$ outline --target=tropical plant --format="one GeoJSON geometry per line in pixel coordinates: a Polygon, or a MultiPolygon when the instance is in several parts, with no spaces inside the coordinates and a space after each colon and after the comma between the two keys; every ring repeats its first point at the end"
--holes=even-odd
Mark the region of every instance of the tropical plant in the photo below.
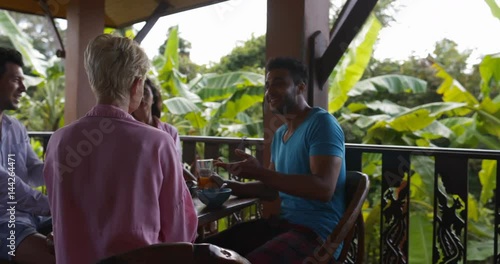
{"type": "Polygon", "coordinates": [[[186,81],[186,77],[179,71],[179,50],[178,27],[174,27],[169,30],[169,36],[163,56],[156,56],[153,60],[155,71],[153,75],[161,84],[165,106],[163,120],[176,126],[181,134],[213,136],[257,136],[262,134],[262,117],[256,119],[255,111],[249,110],[258,108],[263,99],[264,87],[264,79],[262,75],[249,72],[236,72],[221,74],[210,73],[198,76],[189,82],[186,81]]]}
{"type": "MultiPolygon", "coordinates": [[[[358,133],[364,143],[406,145],[431,147],[435,146],[452,147],[500,149],[500,98],[496,91],[500,79],[498,75],[500,65],[497,54],[485,56],[479,67],[481,79],[480,89],[474,87],[467,89],[433,58],[427,58],[427,62],[421,66],[429,65],[441,83],[435,92],[441,97],[440,101],[409,107],[399,105],[389,100],[370,100],[376,93],[403,94],[407,97],[427,91],[427,82],[416,77],[396,74],[377,76],[361,80],[364,70],[367,66],[378,31],[374,19],[370,18],[351,45],[331,75],[330,81],[329,110],[337,116],[346,133],[346,138],[352,133],[358,133]],[[468,91],[480,90],[481,94],[477,97],[468,91]],[[362,97],[363,101],[355,100],[362,97]]],[[[434,172],[428,169],[434,167],[432,159],[425,156],[411,157],[411,181],[410,192],[413,209],[410,213],[410,247],[419,246],[419,254],[410,254],[410,263],[430,263],[432,254],[432,219],[430,219],[434,202],[434,172]]],[[[496,162],[484,160],[473,173],[480,178],[480,195],[469,194],[469,210],[474,213],[469,216],[470,229],[468,243],[470,248],[483,244],[491,243],[493,230],[493,215],[491,209],[492,188],[495,184],[496,162]]],[[[381,172],[380,168],[381,156],[374,154],[364,155],[363,171],[372,176],[372,189],[364,213],[367,224],[367,260],[380,261],[372,257],[379,256],[379,242],[380,200],[381,172]]],[[[468,260],[487,261],[493,253],[482,249],[468,253],[468,260]]]]}
{"type": "Polygon", "coordinates": [[[265,54],[266,40],[266,36],[264,35],[257,37],[252,35],[250,39],[247,40],[240,45],[234,48],[228,55],[224,56],[219,60],[221,61],[213,66],[207,70],[211,72],[223,73],[239,71],[248,71],[263,74],[266,60],[265,54]]]}
{"type": "Polygon", "coordinates": [[[0,32],[3,32],[8,38],[8,45],[20,51],[26,66],[24,70],[26,74],[25,84],[28,88],[26,95],[22,97],[19,111],[11,113],[23,122],[28,130],[37,131],[53,131],[63,125],[64,99],[64,71],[61,60],[56,58],[48,59],[33,46],[33,41],[18,26],[14,20],[7,11],[0,11],[0,32]]]}
{"type": "Polygon", "coordinates": [[[24,123],[29,130],[36,131],[54,131],[63,126],[64,124],[64,89],[65,85],[64,70],[61,60],[56,59],[49,61],[50,65],[45,72],[46,77],[35,87],[31,88],[32,90],[22,97],[21,102],[21,109],[15,112],[16,117],[24,123]]]}

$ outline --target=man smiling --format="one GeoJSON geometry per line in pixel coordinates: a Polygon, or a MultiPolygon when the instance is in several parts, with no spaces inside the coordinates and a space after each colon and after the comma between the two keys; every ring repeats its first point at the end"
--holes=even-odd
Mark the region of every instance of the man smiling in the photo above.
{"type": "Polygon", "coordinates": [[[17,110],[21,96],[26,90],[22,68],[23,62],[21,54],[17,51],[12,49],[0,48],[0,121],[1,130],[0,140],[1,144],[0,151],[0,250],[0,259],[13,260],[17,263],[55,263],[54,256],[50,254],[46,244],[46,237],[38,232],[37,229],[44,228],[51,225],[50,212],[47,196],[32,188],[43,184],[43,164],[31,148],[26,129],[18,120],[5,114],[5,110],[17,110]]]}
{"type": "MultiPolygon", "coordinates": [[[[336,119],[324,109],[310,106],[305,99],[308,77],[308,69],[302,62],[291,58],[279,57],[269,61],[267,67],[265,99],[271,111],[285,123],[274,134],[271,146],[271,159],[269,168],[263,167],[256,158],[239,150],[235,153],[244,160],[230,163],[217,162],[216,166],[222,167],[237,176],[256,181],[242,183],[227,180],[228,186],[236,196],[253,197],[270,200],[281,198],[281,208],[279,217],[253,221],[237,225],[203,241],[234,250],[244,256],[252,263],[303,263],[323,242],[336,226],[345,210],[345,157],[344,134],[336,119]]],[[[213,179],[220,184],[222,179],[215,175],[213,179]]],[[[339,250],[334,255],[338,257],[339,250]]]]}

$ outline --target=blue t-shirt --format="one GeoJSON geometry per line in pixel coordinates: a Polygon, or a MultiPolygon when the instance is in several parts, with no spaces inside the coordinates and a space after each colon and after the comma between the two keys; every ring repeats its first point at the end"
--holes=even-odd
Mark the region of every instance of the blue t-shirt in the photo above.
{"type": "Polygon", "coordinates": [[[286,125],[282,126],[275,132],[271,148],[271,160],[274,164],[276,171],[285,174],[311,174],[309,157],[319,155],[328,155],[340,157],[342,160],[342,165],[335,190],[334,194],[329,202],[324,202],[317,200],[306,199],[280,192],[281,204],[281,217],[291,223],[308,227],[314,231],[325,240],[339,222],[345,210],[345,179],[346,175],[345,164],[345,152],[344,135],[342,130],[336,119],[329,113],[323,109],[314,106],[310,111],[305,119],[286,142],[283,142],[283,137],[287,129],[286,125]]]}

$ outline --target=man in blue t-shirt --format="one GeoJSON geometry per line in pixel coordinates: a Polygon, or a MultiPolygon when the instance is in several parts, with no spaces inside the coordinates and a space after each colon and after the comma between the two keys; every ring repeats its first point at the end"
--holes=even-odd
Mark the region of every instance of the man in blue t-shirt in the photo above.
{"type": "MultiPolygon", "coordinates": [[[[257,181],[246,183],[228,181],[228,187],[232,189],[234,195],[248,197],[258,197],[269,200],[281,197],[281,212],[279,218],[264,219],[240,224],[203,241],[232,249],[243,255],[252,263],[300,263],[309,256],[313,254],[315,249],[322,244],[338,223],[345,210],[345,151],[343,131],[334,117],[323,109],[309,106],[305,98],[307,89],[308,71],[305,65],[295,59],[279,57],[269,61],[267,67],[265,99],[271,111],[284,121],[284,125],[278,128],[274,135],[271,147],[271,161],[269,169],[262,167],[254,157],[239,150],[235,153],[244,159],[240,162],[215,164],[240,177],[257,181]]],[[[221,178],[214,175],[214,180],[221,182],[221,178]]],[[[340,253],[338,249],[334,257],[340,253]]]]}

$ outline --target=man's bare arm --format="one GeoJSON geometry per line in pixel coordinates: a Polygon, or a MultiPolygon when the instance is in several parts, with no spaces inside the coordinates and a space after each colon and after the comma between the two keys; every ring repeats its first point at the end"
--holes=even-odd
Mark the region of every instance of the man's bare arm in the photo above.
{"type": "Polygon", "coordinates": [[[342,159],[335,156],[310,156],[311,175],[290,174],[286,175],[275,171],[261,168],[255,168],[253,173],[254,178],[260,181],[265,185],[273,189],[293,195],[309,199],[313,199],[323,201],[325,202],[330,200],[334,194],[342,163],[342,159]]]}
{"type": "MultiPolygon", "coordinates": [[[[274,200],[278,198],[278,193],[275,189],[271,188],[260,181],[248,182],[242,183],[244,182],[230,181],[225,181],[228,187],[232,189],[232,194],[239,197],[256,197],[265,200],[270,201],[274,200]]],[[[269,170],[274,171],[274,164],[270,164],[269,170]]]]}

